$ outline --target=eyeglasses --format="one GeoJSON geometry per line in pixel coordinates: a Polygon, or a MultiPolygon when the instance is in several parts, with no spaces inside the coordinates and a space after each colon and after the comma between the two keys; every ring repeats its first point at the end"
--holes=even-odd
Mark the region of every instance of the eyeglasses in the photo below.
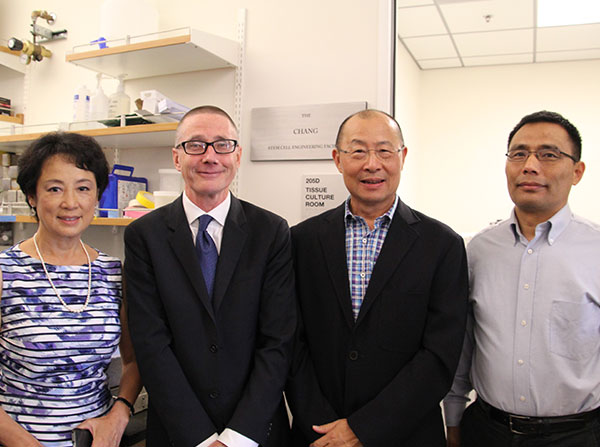
{"type": "Polygon", "coordinates": [[[403,150],[404,146],[398,149],[390,148],[371,149],[357,148],[348,150],[344,150],[340,148],[337,148],[338,151],[349,155],[351,159],[358,161],[363,161],[367,159],[369,152],[373,152],[377,158],[381,161],[388,161],[392,159],[395,155],[403,150]]]}
{"type": "Polygon", "coordinates": [[[237,146],[238,142],[232,139],[221,139],[211,142],[207,142],[196,140],[191,140],[179,143],[176,148],[180,147],[183,148],[184,152],[189,155],[201,155],[205,153],[210,145],[212,146],[216,154],[226,154],[234,152],[237,146]]]}
{"type": "Polygon", "coordinates": [[[529,151],[521,149],[514,149],[510,150],[505,154],[509,162],[521,163],[526,161],[530,155],[534,155],[540,162],[547,163],[551,163],[559,161],[565,156],[577,163],[577,159],[571,155],[559,150],[556,148],[548,147],[546,148],[542,148],[536,151],[529,151]]]}

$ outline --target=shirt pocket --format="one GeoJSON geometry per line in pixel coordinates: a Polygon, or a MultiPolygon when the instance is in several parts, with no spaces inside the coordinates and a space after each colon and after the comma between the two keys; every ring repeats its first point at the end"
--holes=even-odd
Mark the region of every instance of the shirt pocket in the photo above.
{"type": "Polygon", "coordinates": [[[596,304],[591,302],[585,303],[578,303],[554,300],[552,304],[550,326],[550,349],[552,353],[573,360],[587,359],[592,355],[597,353],[600,348],[600,307],[596,304]]]}

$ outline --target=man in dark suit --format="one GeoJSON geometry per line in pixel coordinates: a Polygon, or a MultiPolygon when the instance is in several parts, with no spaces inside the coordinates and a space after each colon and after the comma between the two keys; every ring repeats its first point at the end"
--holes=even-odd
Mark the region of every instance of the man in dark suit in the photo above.
{"type": "Polygon", "coordinates": [[[298,331],[293,362],[286,393],[293,415],[292,429],[296,446],[428,447],[446,445],[439,403],[450,387],[460,355],[466,319],[467,273],[463,239],[445,225],[410,208],[398,198],[396,192],[407,151],[397,121],[381,111],[365,110],[351,116],[340,125],[333,158],[351,196],[344,204],[295,226],[292,232],[300,326],[298,331]]]}
{"type": "Polygon", "coordinates": [[[241,148],[237,143],[237,128],[225,111],[212,106],[203,106],[192,110],[183,117],[176,132],[176,144],[172,151],[174,164],[182,174],[185,184],[184,193],[177,200],[133,222],[125,231],[125,268],[130,330],[142,379],[149,394],[147,437],[148,447],[283,446],[288,445],[289,423],[283,401],[282,392],[291,357],[291,350],[296,321],[289,227],[282,218],[232,196],[229,187],[240,164],[241,148]]]}

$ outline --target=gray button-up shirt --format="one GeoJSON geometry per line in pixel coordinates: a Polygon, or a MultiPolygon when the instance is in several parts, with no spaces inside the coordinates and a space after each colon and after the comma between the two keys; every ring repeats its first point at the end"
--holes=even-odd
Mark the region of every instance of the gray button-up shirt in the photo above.
{"type": "Polygon", "coordinates": [[[537,226],[534,239],[529,241],[521,234],[514,212],[511,218],[483,231],[474,237],[467,248],[470,282],[470,313],[462,356],[452,389],[444,401],[447,426],[458,426],[468,398],[467,394],[473,389],[488,403],[509,413],[530,416],[553,416],[575,414],[600,407],[600,226],[573,215],[566,205],[548,221],[537,226]]]}

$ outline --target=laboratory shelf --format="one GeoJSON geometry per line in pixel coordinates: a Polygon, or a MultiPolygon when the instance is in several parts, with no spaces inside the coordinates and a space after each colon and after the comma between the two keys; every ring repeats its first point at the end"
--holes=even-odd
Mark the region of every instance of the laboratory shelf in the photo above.
{"type": "MultiPolygon", "coordinates": [[[[110,127],[91,129],[85,129],[72,131],[81,134],[94,137],[102,147],[123,149],[140,148],[148,148],[169,147],[173,146],[175,137],[175,131],[179,122],[168,122],[164,123],[144,124],[119,127],[110,127]]],[[[0,135],[0,150],[10,152],[21,152],[26,148],[35,140],[50,131],[60,129],[60,124],[53,125],[45,125],[49,130],[36,132],[27,132],[28,126],[21,128],[25,133],[21,133],[12,135],[0,135]]]]}
{"type": "Polygon", "coordinates": [[[146,35],[130,37],[116,41],[107,41],[108,48],[96,49],[99,44],[89,44],[73,47],[73,51],[66,55],[66,61],[85,68],[114,77],[125,75],[126,80],[221,68],[236,68],[240,44],[235,41],[205,32],[188,28],[184,28],[146,35]]]}
{"type": "Polygon", "coordinates": [[[0,67],[3,69],[8,69],[21,75],[25,75],[26,65],[20,62],[20,52],[11,50],[8,47],[0,45],[0,67]]]}

